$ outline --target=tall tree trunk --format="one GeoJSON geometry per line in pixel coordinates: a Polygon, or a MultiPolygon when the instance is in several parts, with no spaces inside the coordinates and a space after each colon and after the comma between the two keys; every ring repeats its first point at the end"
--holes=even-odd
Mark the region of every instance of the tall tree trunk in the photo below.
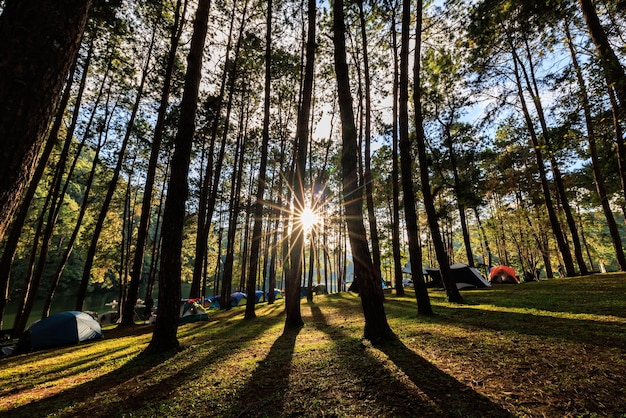
{"type": "MultiPolygon", "coordinates": [[[[225,61],[220,83],[220,88],[213,114],[209,152],[209,157],[206,167],[200,192],[194,268],[189,298],[195,298],[200,296],[200,284],[204,262],[207,252],[208,238],[213,214],[217,198],[217,189],[221,172],[226,142],[221,142],[217,160],[215,160],[215,146],[218,134],[220,118],[223,106],[227,83],[232,86],[234,82],[235,72],[235,66],[231,64],[230,56],[232,45],[232,36],[235,23],[237,0],[233,2],[225,55],[225,61]]],[[[232,93],[232,88],[229,94],[229,104],[222,137],[225,139],[230,116],[230,108],[232,93]]],[[[237,55],[233,60],[237,62],[237,55]]],[[[245,18],[245,12],[241,22],[245,18]]]]}
{"type": "Polygon", "coordinates": [[[51,280],[47,298],[44,304],[42,314],[42,318],[49,316],[52,302],[58,283],[73,250],[76,240],[81,229],[83,219],[86,213],[93,181],[94,180],[99,161],[99,154],[103,144],[100,142],[94,151],[94,156],[92,164],[85,186],[85,190],[83,194],[83,198],[76,223],[73,231],[67,243],[58,266],[51,280]]]}
{"type": "Polygon", "coordinates": [[[617,153],[617,165],[622,191],[623,198],[626,199],[626,143],[621,123],[622,119],[619,114],[619,108],[614,92],[609,85],[608,92],[609,100],[611,104],[612,117],[615,134],[615,146],[617,153]]]}
{"type": "Polygon", "coordinates": [[[408,101],[409,97],[409,40],[411,16],[410,1],[403,0],[402,17],[399,92],[399,113],[398,117],[400,132],[399,144],[402,185],[405,218],[409,249],[409,255],[411,266],[411,274],[414,284],[418,313],[422,315],[432,315],[432,309],[422,270],[422,254],[419,242],[415,194],[413,184],[413,161],[409,131],[408,101]]]}
{"type": "MultiPolygon", "coordinates": [[[[103,229],[107,214],[116,189],[118,180],[120,175],[128,144],[129,144],[139,106],[143,96],[143,92],[149,69],[149,62],[151,61],[152,49],[152,44],[147,55],[141,78],[125,134],[118,152],[118,159],[106,194],[101,206],[100,211],[93,233],[90,246],[87,253],[81,281],[79,285],[75,309],[82,312],[84,302],[86,295],[92,268],[96,253],[98,240],[103,229]]],[[[133,308],[131,312],[134,312],[134,300],[133,303],[133,308]]]]}
{"type": "Polygon", "coordinates": [[[181,260],[186,201],[188,197],[188,173],[195,129],[195,120],[200,83],[202,75],[202,62],[210,9],[211,0],[199,0],[194,23],[190,49],[187,59],[187,65],[178,131],[174,140],[175,148],[171,163],[171,172],[164,212],[162,231],[162,251],[159,281],[159,300],[157,318],[152,338],[145,351],[152,353],[164,352],[179,347],[177,333],[181,295],[181,260]]]}
{"type": "Polygon", "coordinates": [[[247,128],[244,124],[244,120],[246,97],[246,92],[244,91],[241,98],[242,104],[240,122],[240,131],[237,137],[237,141],[234,152],[235,160],[234,160],[229,203],[229,222],[227,234],[227,247],[224,265],[224,271],[221,294],[222,309],[231,309],[229,301],[232,288],[232,282],[234,258],[234,247],[237,229],[241,203],[241,198],[240,194],[243,170],[247,141],[247,128]]]}
{"type": "MultiPolygon", "coordinates": [[[[182,0],[177,0],[174,11],[174,22],[171,29],[170,40],[170,48],[168,54],[156,123],[150,153],[144,188],[140,219],[137,234],[137,239],[128,289],[128,296],[123,307],[120,325],[134,325],[134,306],[137,298],[143,270],[144,256],[148,234],[149,222],[152,215],[152,201],[154,184],[165,124],[171,83],[178,45],[182,31],[182,24],[183,18],[181,18],[182,0]]],[[[160,13],[154,24],[157,25],[161,17],[160,13]]],[[[154,41],[154,31],[150,47],[154,41]]]]}
{"type": "MultiPolygon", "coordinates": [[[[261,156],[258,177],[258,181],[254,209],[254,223],[253,227],[247,288],[247,295],[253,295],[256,281],[256,275],[259,259],[259,253],[262,236],[261,232],[263,225],[263,210],[264,206],[263,202],[266,184],[268,151],[269,145],[270,105],[271,99],[271,73],[272,31],[272,0],[267,0],[266,23],[265,67],[264,99],[261,156]]],[[[254,298],[248,296],[245,314],[244,318],[248,319],[256,317],[254,303],[254,298]]],[[[273,299],[273,288],[269,288],[271,293],[273,299]]]]}
{"type": "MultiPolygon", "coordinates": [[[[546,147],[552,170],[555,185],[561,201],[561,204],[572,239],[572,243],[574,248],[574,255],[581,275],[588,275],[588,270],[583,255],[582,248],[576,224],[565,188],[562,177],[559,165],[555,157],[552,147],[552,143],[541,101],[539,90],[537,85],[531,51],[528,45],[527,38],[524,38],[530,71],[530,76],[525,67],[520,64],[529,93],[532,98],[542,130],[542,136],[546,147]]],[[[570,274],[568,271],[568,275],[576,275],[570,274]]]]}
{"type": "Polygon", "coordinates": [[[626,114],[626,75],[624,70],[608,39],[607,35],[598,17],[592,0],[578,0],[591,37],[594,44],[610,88],[614,91],[617,98],[620,112],[622,119],[626,114]]]}
{"type": "Polygon", "coordinates": [[[474,267],[474,258],[472,250],[469,231],[467,226],[466,211],[465,205],[461,197],[463,191],[460,178],[456,154],[454,148],[452,135],[449,123],[442,123],[445,131],[445,142],[450,155],[450,162],[452,167],[454,183],[454,188],[456,196],[457,205],[461,227],[468,265],[474,267]]]}
{"type": "Polygon", "coordinates": [[[357,147],[357,134],[354,123],[353,105],[346,59],[345,34],[345,24],[342,0],[334,0],[333,5],[333,17],[335,72],[337,80],[338,99],[342,124],[342,145],[341,160],[343,191],[343,198],[346,222],[354,263],[355,279],[358,284],[365,321],[364,337],[372,342],[379,343],[392,340],[396,338],[387,321],[383,303],[384,299],[379,277],[373,264],[366,239],[366,233],[363,221],[362,200],[362,189],[357,186],[357,157],[360,153],[357,147]]]}
{"type": "Polygon", "coordinates": [[[422,0],[419,0],[416,15],[416,45],[414,57],[414,80],[413,99],[415,112],[416,143],[417,147],[421,185],[425,209],[427,215],[431,236],[443,282],[445,286],[448,300],[455,303],[465,303],[456,285],[451,278],[449,262],[443,240],[441,236],[439,225],[430,185],[428,162],[423,124],[423,119],[421,105],[421,91],[420,78],[421,58],[420,54],[421,48],[422,16],[422,0]]]}
{"type": "Polygon", "coordinates": [[[396,1],[391,4],[392,13],[391,18],[392,51],[393,57],[393,80],[392,87],[393,91],[392,118],[392,204],[393,211],[392,216],[392,248],[394,268],[395,289],[397,295],[401,296],[405,294],[403,283],[403,269],[401,257],[400,240],[400,208],[399,195],[400,191],[399,180],[398,141],[398,90],[399,68],[396,24],[396,1]]]}
{"type": "Polygon", "coordinates": [[[480,215],[478,210],[475,206],[473,209],[477,222],[480,231],[485,253],[483,257],[483,264],[486,264],[488,268],[492,266],[492,255],[488,239],[483,225],[481,221],[480,215]]]}
{"type": "Polygon", "coordinates": [[[568,275],[574,275],[574,266],[572,257],[566,240],[562,230],[555,210],[553,205],[540,144],[534,129],[523,92],[518,65],[518,59],[512,42],[510,45],[513,59],[518,95],[531,140],[535,155],[541,183],[545,203],[552,230],[557,242],[558,247],[565,266],[565,269],[568,275]]]}
{"type": "Polygon", "coordinates": [[[153,246],[151,256],[151,261],[150,268],[146,290],[146,294],[144,300],[148,303],[153,304],[153,288],[158,272],[159,261],[161,249],[161,235],[162,217],[164,204],[165,190],[167,183],[170,163],[169,152],[166,158],[166,166],[164,170],[163,182],[161,187],[155,225],[154,229],[153,246]]]}
{"type": "Polygon", "coordinates": [[[0,240],[2,240],[15,212],[19,206],[26,188],[31,180],[48,128],[69,71],[76,59],[92,0],[34,0],[29,2],[16,1],[6,2],[0,18],[0,108],[0,163],[0,240]]]}
{"type": "Polygon", "coordinates": [[[364,178],[366,193],[366,198],[369,226],[372,248],[372,254],[374,267],[378,269],[380,277],[381,262],[379,238],[373,195],[373,182],[371,170],[371,86],[368,51],[368,43],[365,18],[363,7],[363,0],[358,0],[359,14],[363,55],[363,63],[365,98],[365,136],[364,141],[365,145],[364,150],[364,178]]]}
{"type": "MultiPolygon", "coordinates": [[[[69,74],[64,93],[59,104],[54,123],[50,130],[46,144],[21,203],[13,221],[11,229],[3,248],[3,252],[0,261],[0,329],[2,329],[4,311],[9,297],[9,287],[11,267],[15,254],[21,233],[26,221],[30,206],[47,166],[48,160],[56,143],[57,136],[62,123],[65,111],[71,95],[74,74],[76,69],[78,53],[69,74]]],[[[66,144],[71,143],[71,136],[74,131],[76,119],[81,100],[94,43],[91,42],[85,62],[83,72],[74,110],[74,117],[66,135],[66,144]]]]}
{"type": "Polygon", "coordinates": [[[298,217],[305,209],[305,188],[304,181],[306,165],[306,157],[308,145],[309,123],[313,87],[316,39],[316,0],[308,0],[308,26],[306,46],[306,61],[305,65],[302,95],[302,100],[297,119],[296,134],[295,166],[293,176],[293,207],[292,214],[294,221],[292,228],[292,237],[293,241],[290,256],[290,264],[286,278],[286,314],[285,329],[300,328],[303,324],[300,307],[300,292],[301,286],[300,281],[302,274],[302,256],[304,244],[304,229],[302,223],[298,221],[298,217]]]}
{"type": "Polygon", "coordinates": [[[583,109],[588,138],[589,150],[591,158],[594,181],[596,188],[616,254],[616,258],[621,271],[626,271],[626,260],[618,227],[611,209],[601,168],[600,160],[598,156],[595,135],[594,126],[589,99],[584,78],[571,37],[568,25],[566,23],[565,28],[566,40],[570,53],[574,69],[580,89],[580,98],[583,109]]]}

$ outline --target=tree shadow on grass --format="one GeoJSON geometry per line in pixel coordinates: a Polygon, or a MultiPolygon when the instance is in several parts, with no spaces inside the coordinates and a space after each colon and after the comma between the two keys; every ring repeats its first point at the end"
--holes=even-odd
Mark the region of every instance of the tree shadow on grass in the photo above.
{"type": "MultiPolygon", "coordinates": [[[[218,362],[223,358],[242,348],[282,319],[281,315],[260,321],[255,331],[247,334],[246,338],[233,338],[221,340],[219,349],[208,349],[201,355],[191,346],[156,355],[148,355],[141,353],[120,367],[113,370],[106,374],[52,396],[29,403],[3,413],[3,417],[31,417],[46,416],[53,412],[58,416],[120,416],[144,408],[149,409],[157,406],[188,381],[195,378],[198,372],[207,367],[218,362]],[[161,378],[159,366],[176,357],[178,367],[165,369],[169,374],[161,378]]],[[[244,325],[239,322],[227,328],[236,329],[244,325]]],[[[207,340],[206,344],[213,343],[207,340]]]]}
{"type": "MultiPolygon", "coordinates": [[[[366,365],[368,374],[355,376],[366,389],[369,397],[373,397],[376,403],[383,405],[385,410],[390,411],[390,416],[441,417],[500,417],[507,418],[515,416],[508,411],[442,371],[397,340],[376,347],[409,379],[410,383],[388,369],[368,349],[363,349],[362,365],[366,365]]],[[[315,326],[327,334],[338,343],[353,338],[329,325],[319,307],[312,305],[311,309],[315,326]]],[[[357,365],[351,364],[345,372],[353,373],[357,365]]],[[[346,355],[340,350],[338,356],[346,355]]]]}
{"type": "MultiPolygon", "coordinates": [[[[530,336],[556,338],[568,340],[578,344],[585,344],[622,349],[626,349],[626,340],[623,336],[624,322],[610,321],[605,322],[591,319],[573,318],[567,318],[536,313],[503,312],[495,310],[489,310],[469,305],[462,306],[450,306],[436,309],[439,313],[431,317],[420,318],[423,322],[454,324],[465,327],[482,328],[495,331],[513,332],[530,336]]],[[[411,306],[410,302],[400,301],[393,301],[386,305],[387,311],[397,317],[406,318],[410,316],[406,314],[405,308],[411,306]]]]}
{"type": "Polygon", "coordinates": [[[239,395],[239,399],[234,403],[235,409],[230,411],[230,416],[244,417],[261,416],[274,416],[278,414],[281,407],[284,394],[288,389],[295,343],[301,328],[295,329],[285,329],[281,336],[277,338],[265,358],[258,361],[258,366],[239,395]]]}
{"type": "Polygon", "coordinates": [[[433,402],[448,416],[469,417],[514,417],[511,413],[485,396],[480,394],[439,369],[434,365],[407,347],[400,340],[376,347],[388,356],[391,361],[433,402]]]}

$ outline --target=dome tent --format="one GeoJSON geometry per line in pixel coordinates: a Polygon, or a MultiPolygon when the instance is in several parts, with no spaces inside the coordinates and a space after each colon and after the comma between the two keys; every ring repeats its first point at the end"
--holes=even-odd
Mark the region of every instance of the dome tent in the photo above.
{"type": "Polygon", "coordinates": [[[57,313],[36,322],[32,324],[19,340],[17,350],[23,352],[27,352],[40,349],[71,345],[76,344],[80,342],[103,337],[103,335],[100,324],[90,315],[84,312],[74,311],[66,311],[57,313]]]}
{"type": "Polygon", "coordinates": [[[519,284],[520,282],[516,274],[515,270],[511,267],[503,265],[499,265],[490,269],[489,276],[491,283],[499,283],[506,284],[504,283],[515,284],[519,284]]]}

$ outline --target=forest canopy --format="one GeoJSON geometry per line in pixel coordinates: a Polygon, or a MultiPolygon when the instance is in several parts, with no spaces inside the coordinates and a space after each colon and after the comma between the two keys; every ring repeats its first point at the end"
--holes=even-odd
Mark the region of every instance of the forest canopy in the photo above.
{"type": "MultiPolygon", "coordinates": [[[[44,317],[63,299],[82,311],[86,297],[113,291],[120,301],[159,299],[159,270],[169,253],[161,238],[168,227],[168,207],[182,206],[180,258],[176,252],[183,298],[201,298],[238,291],[285,289],[289,274],[296,275],[297,289],[323,285],[330,292],[344,291],[365,274],[349,228],[354,215],[347,187],[358,195],[369,262],[378,273],[371,279],[400,290],[407,265],[437,268],[458,262],[475,266],[487,277],[489,266],[512,265],[524,281],[626,269],[622,240],[626,211],[626,151],[624,139],[626,97],[624,1],[530,2],[512,0],[409,2],[389,0],[342,2],[348,93],[342,93],[339,69],[337,3],[280,0],[148,1],[123,2],[94,0],[76,53],[37,159],[40,168],[1,242],[0,291],[3,295],[0,316],[15,311],[21,323],[2,325],[24,329],[31,310],[23,305],[41,301],[44,317]],[[354,186],[347,182],[344,102],[349,95],[354,125],[354,186]],[[187,190],[176,182],[185,131],[190,135],[185,178],[187,190]],[[409,254],[410,241],[419,252],[419,261],[409,254]],[[408,153],[399,160],[403,143],[408,153]]],[[[13,9],[2,1],[0,11],[8,15],[13,9]]]]}

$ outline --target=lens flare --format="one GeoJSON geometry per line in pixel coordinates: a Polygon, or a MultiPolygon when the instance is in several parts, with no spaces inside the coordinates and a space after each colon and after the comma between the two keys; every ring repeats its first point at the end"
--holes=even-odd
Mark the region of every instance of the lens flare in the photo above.
{"type": "Polygon", "coordinates": [[[305,230],[309,230],[317,224],[319,220],[319,215],[309,207],[303,209],[300,215],[300,222],[305,230]]]}

